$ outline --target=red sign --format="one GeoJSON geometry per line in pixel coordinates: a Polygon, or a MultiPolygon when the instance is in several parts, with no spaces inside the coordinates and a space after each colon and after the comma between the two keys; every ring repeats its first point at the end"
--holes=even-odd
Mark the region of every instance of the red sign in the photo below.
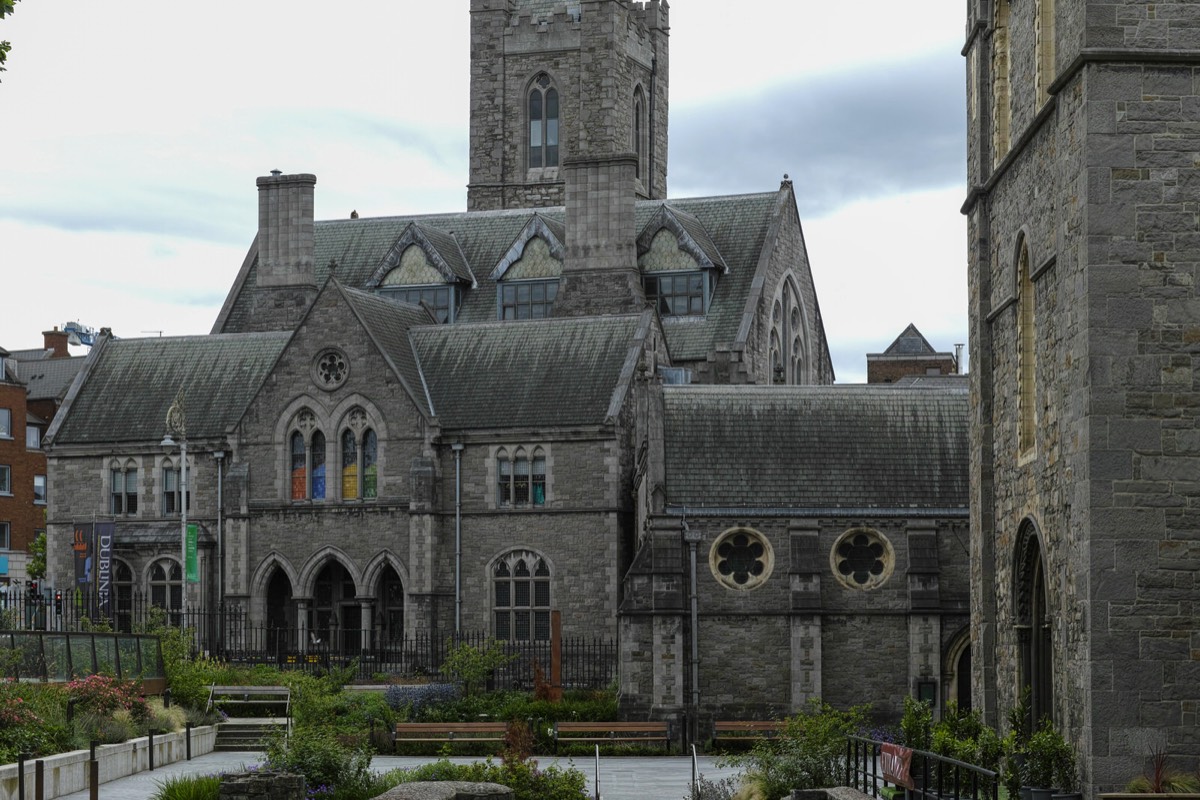
{"type": "Polygon", "coordinates": [[[887,781],[909,789],[915,789],[910,773],[913,750],[899,745],[884,742],[881,747],[881,762],[884,778],[887,781]]]}

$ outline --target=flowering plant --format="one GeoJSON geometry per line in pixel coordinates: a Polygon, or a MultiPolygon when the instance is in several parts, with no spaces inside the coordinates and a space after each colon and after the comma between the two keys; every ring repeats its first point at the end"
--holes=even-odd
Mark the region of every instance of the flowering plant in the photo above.
{"type": "Polygon", "coordinates": [[[145,698],[141,696],[139,684],[134,681],[122,681],[116,678],[104,675],[94,674],[85,678],[72,680],[67,685],[68,693],[75,699],[80,710],[108,716],[118,710],[128,711],[134,720],[144,720],[148,714],[145,698]]]}

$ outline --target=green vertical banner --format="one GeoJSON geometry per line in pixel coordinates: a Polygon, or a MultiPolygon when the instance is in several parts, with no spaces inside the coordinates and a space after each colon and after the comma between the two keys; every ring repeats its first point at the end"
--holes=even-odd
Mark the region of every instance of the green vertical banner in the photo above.
{"type": "Polygon", "coordinates": [[[195,524],[188,524],[186,535],[186,581],[189,583],[199,583],[198,556],[198,526],[195,524]]]}

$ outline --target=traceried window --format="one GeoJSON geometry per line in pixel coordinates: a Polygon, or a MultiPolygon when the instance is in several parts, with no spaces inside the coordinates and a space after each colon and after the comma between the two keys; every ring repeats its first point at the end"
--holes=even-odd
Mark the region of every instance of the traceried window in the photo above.
{"type": "Polygon", "coordinates": [[[545,505],[546,489],[546,460],[541,448],[535,448],[531,457],[523,448],[518,448],[511,455],[505,448],[498,451],[496,459],[497,491],[497,505],[503,507],[539,507],[545,505]]]}
{"type": "Polygon", "coordinates": [[[505,283],[500,285],[501,301],[501,319],[508,320],[541,319],[550,316],[557,293],[559,282],[556,278],[552,280],[528,281],[505,283]]]}
{"type": "Polygon", "coordinates": [[[536,78],[528,94],[528,119],[529,123],[528,168],[557,167],[559,164],[559,96],[548,75],[543,73],[536,78]]]}
{"type": "Polygon", "coordinates": [[[799,293],[793,280],[789,276],[784,279],[772,307],[769,343],[771,382],[775,384],[797,385],[805,382],[805,331],[799,293]]]}
{"type": "Polygon", "coordinates": [[[123,465],[114,464],[110,470],[110,513],[114,515],[133,515],[137,513],[138,507],[138,495],[137,491],[138,475],[138,470],[134,462],[130,461],[123,465]]]}
{"type": "Polygon", "coordinates": [[[671,274],[647,275],[644,279],[644,285],[647,301],[656,307],[662,316],[679,316],[702,315],[706,313],[708,290],[708,277],[703,271],[671,274]]]}
{"type": "Polygon", "coordinates": [[[551,592],[550,587],[551,571],[543,558],[529,551],[515,551],[497,561],[493,569],[493,600],[494,638],[503,641],[548,641],[550,637],[551,592]]]}
{"type": "Polygon", "coordinates": [[[860,527],[847,530],[836,541],[830,553],[830,562],[835,578],[844,586],[852,589],[869,590],[879,587],[888,580],[894,568],[895,556],[891,544],[881,533],[871,528],[860,527]]]}
{"type": "Polygon", "coordinates": [[[715,540],[709,555],[710,570],[716,579],[728,588],[739,590],[750,590],[762,585],[772,574],[774,562],[773,551],[768,540],[760,532],[747,528],[733,528],[724,532],[715,540]]]}
{"type": "Polygon", "coordinates": [[[149,583],[151,604],[167,611],[173,625],[179,624],[183,601],[183,589],[182,570],[179,562],[169,559],[160,559],[154,563],[151,569],[149,583]]]}
{"type": "MultiPolygon", "coordinates": [[[[182,480],[180,465],[171,459],[163,461],[162,504],[162,512],[164,516],[180,515],[184,502],[182,480]]],[[[190,512],[190,486],[187,501],[187,507],[190,512]]]]}
{"type": "Polygon", "coordinates": [[[377,454],[378,446],[376,433],[370,428],[363,429],[361,434],[357,432],[356,418],[352,411],[351,422],[355,427],[345,429],[342,433],[341,443],[342,479],[342,500],[373,499],[377,497],[377,454]]]}

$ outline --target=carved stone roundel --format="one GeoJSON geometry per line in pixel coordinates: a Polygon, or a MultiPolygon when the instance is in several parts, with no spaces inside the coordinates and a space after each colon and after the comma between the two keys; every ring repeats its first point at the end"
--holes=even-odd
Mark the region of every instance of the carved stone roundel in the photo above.
{"type": "Polygon", "coordinates": [[[313,377],[316,384],[321,388],[328,391],[338,388],[345,383],[349,372],[349,362],[344,353],[334,348],[329,348],[321,352],[314,361],[313,370],[313,377]]]}

